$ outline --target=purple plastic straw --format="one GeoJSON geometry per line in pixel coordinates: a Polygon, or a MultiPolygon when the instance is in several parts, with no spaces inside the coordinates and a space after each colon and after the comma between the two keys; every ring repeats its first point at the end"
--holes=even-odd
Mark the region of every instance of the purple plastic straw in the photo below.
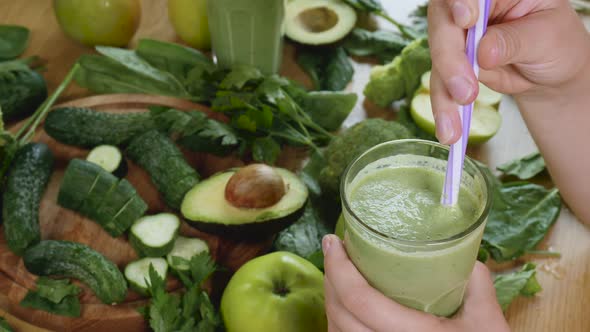
{"type": "MultiPolygon", "coordinates": [[[[458,111],[462,122],[462,136],[455,144],[451,145],[450,150],[442,198],[441,200],[443,205],[455,205],[458,200],[460,186],[469,133],[471,124],[471,120],[474,103],[467,105],[458,107],[458,111]]],[[[490,0],[479,0],[479,17],[476,25],[469,29],[466,41],[466,54],[477,78],[479,74],[479,65],[477,59],[477,51],[481,39],[485,33],[487,28],[490,8],[490,0]]]]}

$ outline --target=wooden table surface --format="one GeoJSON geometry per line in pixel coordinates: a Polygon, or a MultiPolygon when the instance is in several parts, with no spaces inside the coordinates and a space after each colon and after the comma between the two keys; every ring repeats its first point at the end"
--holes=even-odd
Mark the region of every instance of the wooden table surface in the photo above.
{"type": "MultiPolygon", "coordinates": [[[[538,278],[544,289],[537,297],[529,299],[520,298],[512,304],[506,315],[513,331],[540,332],[586,332],[590,331],[590,228],[579,223],[568,209],[564,208],[558,221],[541,247],[560,252],[563,256],[558,259],[524,258],[538,263],[538,278]]],[[[51,91],[57,86],[80,54],[92,52],[92,49],[77,44],[66,38],[58,27],[52,8],[52,0],[34,0],[22,1],[0,0],[0,24],[17,24],[27,26],[32,32],[31,42],[25,56],[38,55],[47,61],[47,70],[44,74],[51,91]]],[[[506,98],[500,109],[504,122],[499,134],[485,145],[472,153],[492,167],[536,150],[535,145],[519,114],[515,104],[510,98],[506,98]]],[[[132,46],[140,36],[178,42],[167,18],[166,0],[144,0],[140,27],[132,46]]],[[[366,116],[395,117],[393,110],[383,110],[368,106],[362,98],[362,90],[368,79],[369,64],[356,64],[356,77],[350,88],[361,96],[359,103],[345,124],[350,125],[366,116]]],[[[383,1],[394,18],[404,21],[407,15],[422,0],[388,1],[383,1]]],[[[309,82],[293,62],[293,48],[287,47],[282,71],[284,75],[309,82]]],[[[0,313],[19,331],[44,331],[17,319],[8,313],[0,309],[0,313]]],[[[72,87],[64,95],[64,100],[84,96],[89,94],[80,88],[72,87]]],[[[519,261],[509,266],[493,266],[494,270],[501,271],[523,263],[519,261]]],[[[0,308],[6,302],[0,295],[0,308]]]]}

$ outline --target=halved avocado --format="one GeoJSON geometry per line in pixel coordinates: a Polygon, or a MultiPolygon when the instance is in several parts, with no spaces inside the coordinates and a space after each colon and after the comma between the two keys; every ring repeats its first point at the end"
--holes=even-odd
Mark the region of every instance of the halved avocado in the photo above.
{"type": "Polygon", "coordinates": [[[354,9],[343,2],[339,0],[293,0],[287,3],[286,9],[285,32],[289,38],[302,44],[315,45],[329,44],[342,39],[354,28],[357,19],[357,15],[354,9]]]}
{"type": "Polygon", "coordinates": [[[284,181],[286,189],[284,196],[275,204],[264,208],[239,208],[231,204],[225,197],[225,191],[227,183],[238,170],[233,169],[216,174],[198,184],[187,193],[181,206],[181,212],[191,226],[205,232],[234,237],[238,236],[242,238],[264,237],[280,231],[299,219],[303,213],[308,196],[308,190],[304,183],[293,173],[285,169],[274,168],[284,181]]]}

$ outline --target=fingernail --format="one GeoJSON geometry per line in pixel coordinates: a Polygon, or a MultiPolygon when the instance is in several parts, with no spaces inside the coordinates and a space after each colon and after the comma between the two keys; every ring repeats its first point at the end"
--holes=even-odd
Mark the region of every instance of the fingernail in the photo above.
{"type": "Polygon", "coordinates": [[[436,121],[436,135],[440,142],[444,144],[449,144],[454,135],[454,131],[455,131],[450,118],[446,116],[440,115],[442,116],[437,116],[436,121]]]}
{"type": "Polygon", "coordinates": [[[461,76],[454,76],[449,80],[447,85],[450,93],[455,101],[459,103],[464,104],[468,102],[472,95],[474,91],[473,87],[469,80],[461,76]]]}
{"type": "Polygon", "coordinates": [[[467,27],[470,22],[471,18],[471,14],[470,10],[466,5],[459,1],[455,1],[452,6],[451,9],[453,17],[454,20],[457,25],[464,28],[467,27]]]}
{"type": "Polygon", "coordinates": [[[330,242],[332,241],[330,236],[328,235],[327,235],[323,237],[322,242],[322,248],[324,255],[325,256],[330,248],[332,243],[330,242]]]}

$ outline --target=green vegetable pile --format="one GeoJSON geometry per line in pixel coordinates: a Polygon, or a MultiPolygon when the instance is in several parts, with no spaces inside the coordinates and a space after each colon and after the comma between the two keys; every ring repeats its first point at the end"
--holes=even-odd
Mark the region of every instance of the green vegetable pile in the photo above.
{"type": "Polygon", "coordinates": [[[295,83],[277,75],[265,77],[258,69],[247,66],[238,66],[231,70],[219,69],[206,57],[197,51],[178,45],[152,40],[141,40],[136,50],[129,50],[107,47],[96,47],[101,55],[83,55],[78,61],[80,68],[75,81],[81,86],[98,93],[143,93],[172,96],[209,104],[214,111],[225,114],[229,119],[229,127],[209,121],[206,128],[202,127],[197,130],[187,130],[189,122],[200,121],[204,123],[203,119],[190,119],[181,115],[168,114],[173,125],[169,130],[176,133],[180,127],[184,143],[195,150],[204,147],[200,139],[214,140],[221,139],[221,143],[229,150],[236,150],[243,153],[250,152],[254,160],[274,163],[282,145],[301,146],[315,149],[328,143],[333,135],[328,131],[338,129],[357,101],[354,94],[323,92],[319,95],[309,93],[295,83]],[[321,112],[335,112],[335,116],[324,117],[321,112]]]}

